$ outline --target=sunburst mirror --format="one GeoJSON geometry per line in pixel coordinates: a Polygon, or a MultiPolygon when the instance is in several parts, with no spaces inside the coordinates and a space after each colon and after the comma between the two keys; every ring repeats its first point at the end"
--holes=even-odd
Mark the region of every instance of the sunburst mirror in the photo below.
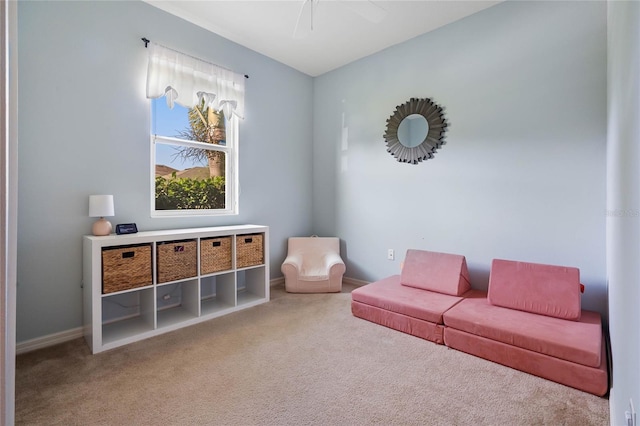
{"type": "Polygon", "coordinates": [[[415,164],[433,157],[436,151],[445,143],[444,136],[447,128],[447,124],[442,108],[428,98],[411,98],[408,102],[397,106],[395,112],[389,117],[384,137],[387,147],[387,151],[400,162],[415,164]]]}

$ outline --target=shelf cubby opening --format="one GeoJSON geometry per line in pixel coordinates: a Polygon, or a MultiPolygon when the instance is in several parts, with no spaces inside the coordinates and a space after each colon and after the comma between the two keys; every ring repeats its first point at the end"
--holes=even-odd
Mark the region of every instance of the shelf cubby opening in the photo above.
{"type": "Polygon", "coordinates": [[[184,321],[196,318],[200,315],[198,293],[198,279],[179,282],[156,287],[156,293],[157,315],[157,328],[169,327],[184,321]]]}
{"type": "Polygon", "coordinates": [[[266,296],[264,283],[265,281],[265,269],[263,265],[259,267],[251,268],[237,271],[237,304],[238,306],[264,300],[266,296]]]}
{"type": "Polygon", "coordinates": [[[125,292],[113,295],[106,295],[102,297],[102,344],[106,344],[120,340],[130,338],[145,332],[152,331],[155,325],[153,288],[146,288],[141,290],[125,292]]]}
{"type": "Polygon", "coordinates": [[[207,315],[212,314],[226,310],[235,307],[235,273],[224,273],[224,274],[202,277],[200,281],[200,289],[201,315],[207,315]]]}

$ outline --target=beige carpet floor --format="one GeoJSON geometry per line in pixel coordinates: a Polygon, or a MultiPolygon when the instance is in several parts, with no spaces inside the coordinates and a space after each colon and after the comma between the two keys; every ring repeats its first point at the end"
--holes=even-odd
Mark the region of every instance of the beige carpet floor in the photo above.
{"type": "Polygon", "coordinates": [[[266,304],[93,356],[82,339],[22,355],[17,358],[16,397],[16,424],[25,425],[450,425],[610,425],[608,400],[548,381],[353,317],[350,312],[350,287],[346,285],[342,293],[311,295],[286,294],[279,286],[272,289],[272,300],[266,304]]]}

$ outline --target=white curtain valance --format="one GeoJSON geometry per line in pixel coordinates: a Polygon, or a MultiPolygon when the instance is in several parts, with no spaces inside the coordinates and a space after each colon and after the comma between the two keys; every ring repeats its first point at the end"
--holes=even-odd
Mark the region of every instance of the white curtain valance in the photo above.
{"type": "Polygon", "coordinates": [[[204,100],[206,105],[217,110],[223,110],[227,118],[231,118],[232,114],[244,119],[244,106],[245,76],[154,43],[149,43],[149,55],[147,81],[147,98],[157,98],[165,96],[169,107],[173,108],[174,103],[190,108],[197,105],[204,100]]]}

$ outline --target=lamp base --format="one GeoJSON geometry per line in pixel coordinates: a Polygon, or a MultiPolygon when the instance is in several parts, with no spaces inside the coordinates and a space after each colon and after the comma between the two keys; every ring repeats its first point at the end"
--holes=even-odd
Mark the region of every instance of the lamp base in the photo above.
{"type": "Polygon", "coordinates": [[[98,236],[104,236],[109,235],[112,231],[112,226],[110,222],[108,221],[103,217],[100,218],[100,219],[95,222],[94,223],[92,229],[93,235],[98,236]]]}

